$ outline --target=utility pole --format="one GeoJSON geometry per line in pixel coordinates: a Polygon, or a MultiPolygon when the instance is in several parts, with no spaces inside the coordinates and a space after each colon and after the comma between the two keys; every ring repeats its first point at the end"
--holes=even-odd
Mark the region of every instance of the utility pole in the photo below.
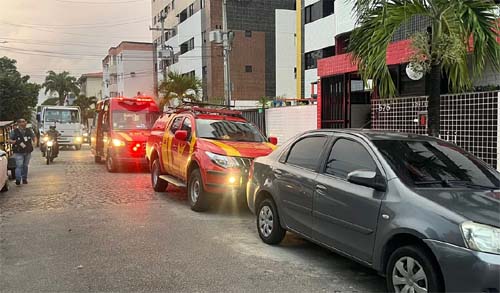
{"type": "MultiPolygon", "coordinates": [[[[165,53],[167,49],[165,36],[165,32],[167,31],[171,31],[173,29],[165,29],[165,25],[166,15],[163,10],[160,14],[160,16],[159,20],[161,24],[161,28],[151,28],[150,26],[150,30],[155,31],[160,31],[161,33],[160,41],[161,43],[161,48],[160,53],[161,57],[161,61],[165,61],[167,59],[165,55],[165,53]]],[[[164,63],[165,62],[160,62],[161,66],[163,75],[163,80],[166,80],[167,76],[166,67],[164,63]]],[[[168,46],[168,49],[170,49],[170,57],[173,57],[173,48],[170,46],[168,46]]],[[[154,57],[158,60],[158,54],[154,57]]]]}
{"type": "Polygon", "coordinates": [[[230,75],[230,62],[229,58],[231,50],[232,36],[232,32],[231,34],[228,30],[227,17],[227,13],[226,9],[227,5],[227,0],[222,0],[222,19],[223,23],[222,28],[223,46],[224,68],[224,96],[226,105],[229,106],[231,105],[232,95],[232,87],[230,75]]]}

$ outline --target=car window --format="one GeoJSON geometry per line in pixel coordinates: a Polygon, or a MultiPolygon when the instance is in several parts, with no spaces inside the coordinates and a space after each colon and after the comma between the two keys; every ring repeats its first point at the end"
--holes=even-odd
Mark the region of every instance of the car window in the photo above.
{"type": "Polygon", "coordinates": [[[187,140],[189,141],[191,140],[192,126],[191,120],[188,116],[188,118],[184,119],[181,129],[187,131],[187,140]]]}
{"type": "Polygon", "coordinates": [[[313,136],[304,138],[295,143],[289,151],[286,163],[289,164],[298,166],[312,170],[316,170],[320,162],[319,162],[323,148],[324,148],[327,141],[327,136],[313,136]]]}
{"type": "Polygon", "coordinates": [[[375,162],[364,146],[357,142],[350,140],[341,138],[334,143],[327,162],[325,173],[342,178],[347,178],[347,175],[351,172],[357,170],[376,171],[377,169],[375,162]]]}
{"type": "Polygon", "coordinates": [[[179,130],[180,125],[182,121],[183,117],[176,117],[172,123],[170,127],[170,132],[173,134],[175,134],[176,131],[179,130]]]}

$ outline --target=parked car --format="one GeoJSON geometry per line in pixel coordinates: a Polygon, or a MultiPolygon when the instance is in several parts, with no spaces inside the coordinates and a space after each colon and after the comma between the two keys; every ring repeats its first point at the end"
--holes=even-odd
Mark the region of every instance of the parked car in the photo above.
{"type": "Polygon", "coordinates": [[[500,288],[500,174],[479,159],[455,145],[435,138],[417,135],[359,130],[318,130],[302,134],[266,157],[256,159],[251,170],[247,193],[249,208],[256,214],[258,235],[267,244],[278,244],[285,237],[285,231],[292,231],[310,240],[374,269],[386,276],[388,290],[398,292],[454,291],[469,292],[498,292],[500,288]]]}
{"type": "Polygon", "coordinates": [[[165,191],[169,183],[178,187],[187,187],[188,193],[188,198],[192,211],[204,211],[208,206],[208,197],[212,194],[233,196],[240,205],[246,206],[246,199],[245,190],[250,164],[254,158],[267,155],[272,152],[277,142],[276,138],[266,139],[257,128],[242,117],[242,113],[238,111],[193,107],[187,107],[166,115],[157,120],[153,127],[146,146],[146,155],[150,165],[152,186],[155,191],[161,192],[165,191]]]}
{"type": "Polygon", "coordinates": [[[3,192],[8,191],[9,186],[8,185],[9,176],[8,175],[8,156],[6,152],[1,150],[0,151],[0,192],[3,192]]]}

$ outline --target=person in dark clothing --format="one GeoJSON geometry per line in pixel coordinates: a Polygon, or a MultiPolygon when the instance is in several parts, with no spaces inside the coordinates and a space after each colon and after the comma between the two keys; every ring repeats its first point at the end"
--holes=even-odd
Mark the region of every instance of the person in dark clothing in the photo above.
{"type": "MultiPolygon", "coordinates": [[[[54,125],[55,126],[50,126],[49,130],[45,133],[54,143],[53,152],[54,157],[57,157],[59,153],[59,146],[57,140],[58,138],[61,134],[56,130],[56,126],[54,125]]],[[[43,145],[41,147],[42,155],[45,156],[45,149],[46,147],[44,142],[43,145]]]]}
{"type": "Polygon", "coordinates": [[[10,134],[10,141],[13,145],[14,156],[16,161],[16,168],[15,172],[16,178],[16,185],[20,185],[22,180],[23,184],[28,184],[28,169],[29,163],[33,149],[33,144],[35,139],[35,135],[32,130],[26,128],[27,122],[26,120],[21,118],[17,120],[17,128],[13,130],[10,134]]]}

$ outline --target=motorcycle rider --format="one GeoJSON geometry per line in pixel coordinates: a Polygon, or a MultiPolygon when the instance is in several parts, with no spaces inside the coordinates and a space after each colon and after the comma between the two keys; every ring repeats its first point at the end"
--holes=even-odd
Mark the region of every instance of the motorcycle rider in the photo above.
{"type": "MultiPolygon", "coordinates": [[[[53,145],[52,151],[53,153],[53,157],[56,158],[58,156],[59,152],[59,146],[57,140],[57,139],[60,135],[60,133],[56,130],[56,126],[54,125],[52,126],[50,126],[48,131],[44,134],[47,136],[48,136],[49,140],[52,140],[54,144],[53,145]]],[[[42,149],[41,147],[42,155],[45,156],[46,145],[44,142],[44,146],[42,149]]]]}

